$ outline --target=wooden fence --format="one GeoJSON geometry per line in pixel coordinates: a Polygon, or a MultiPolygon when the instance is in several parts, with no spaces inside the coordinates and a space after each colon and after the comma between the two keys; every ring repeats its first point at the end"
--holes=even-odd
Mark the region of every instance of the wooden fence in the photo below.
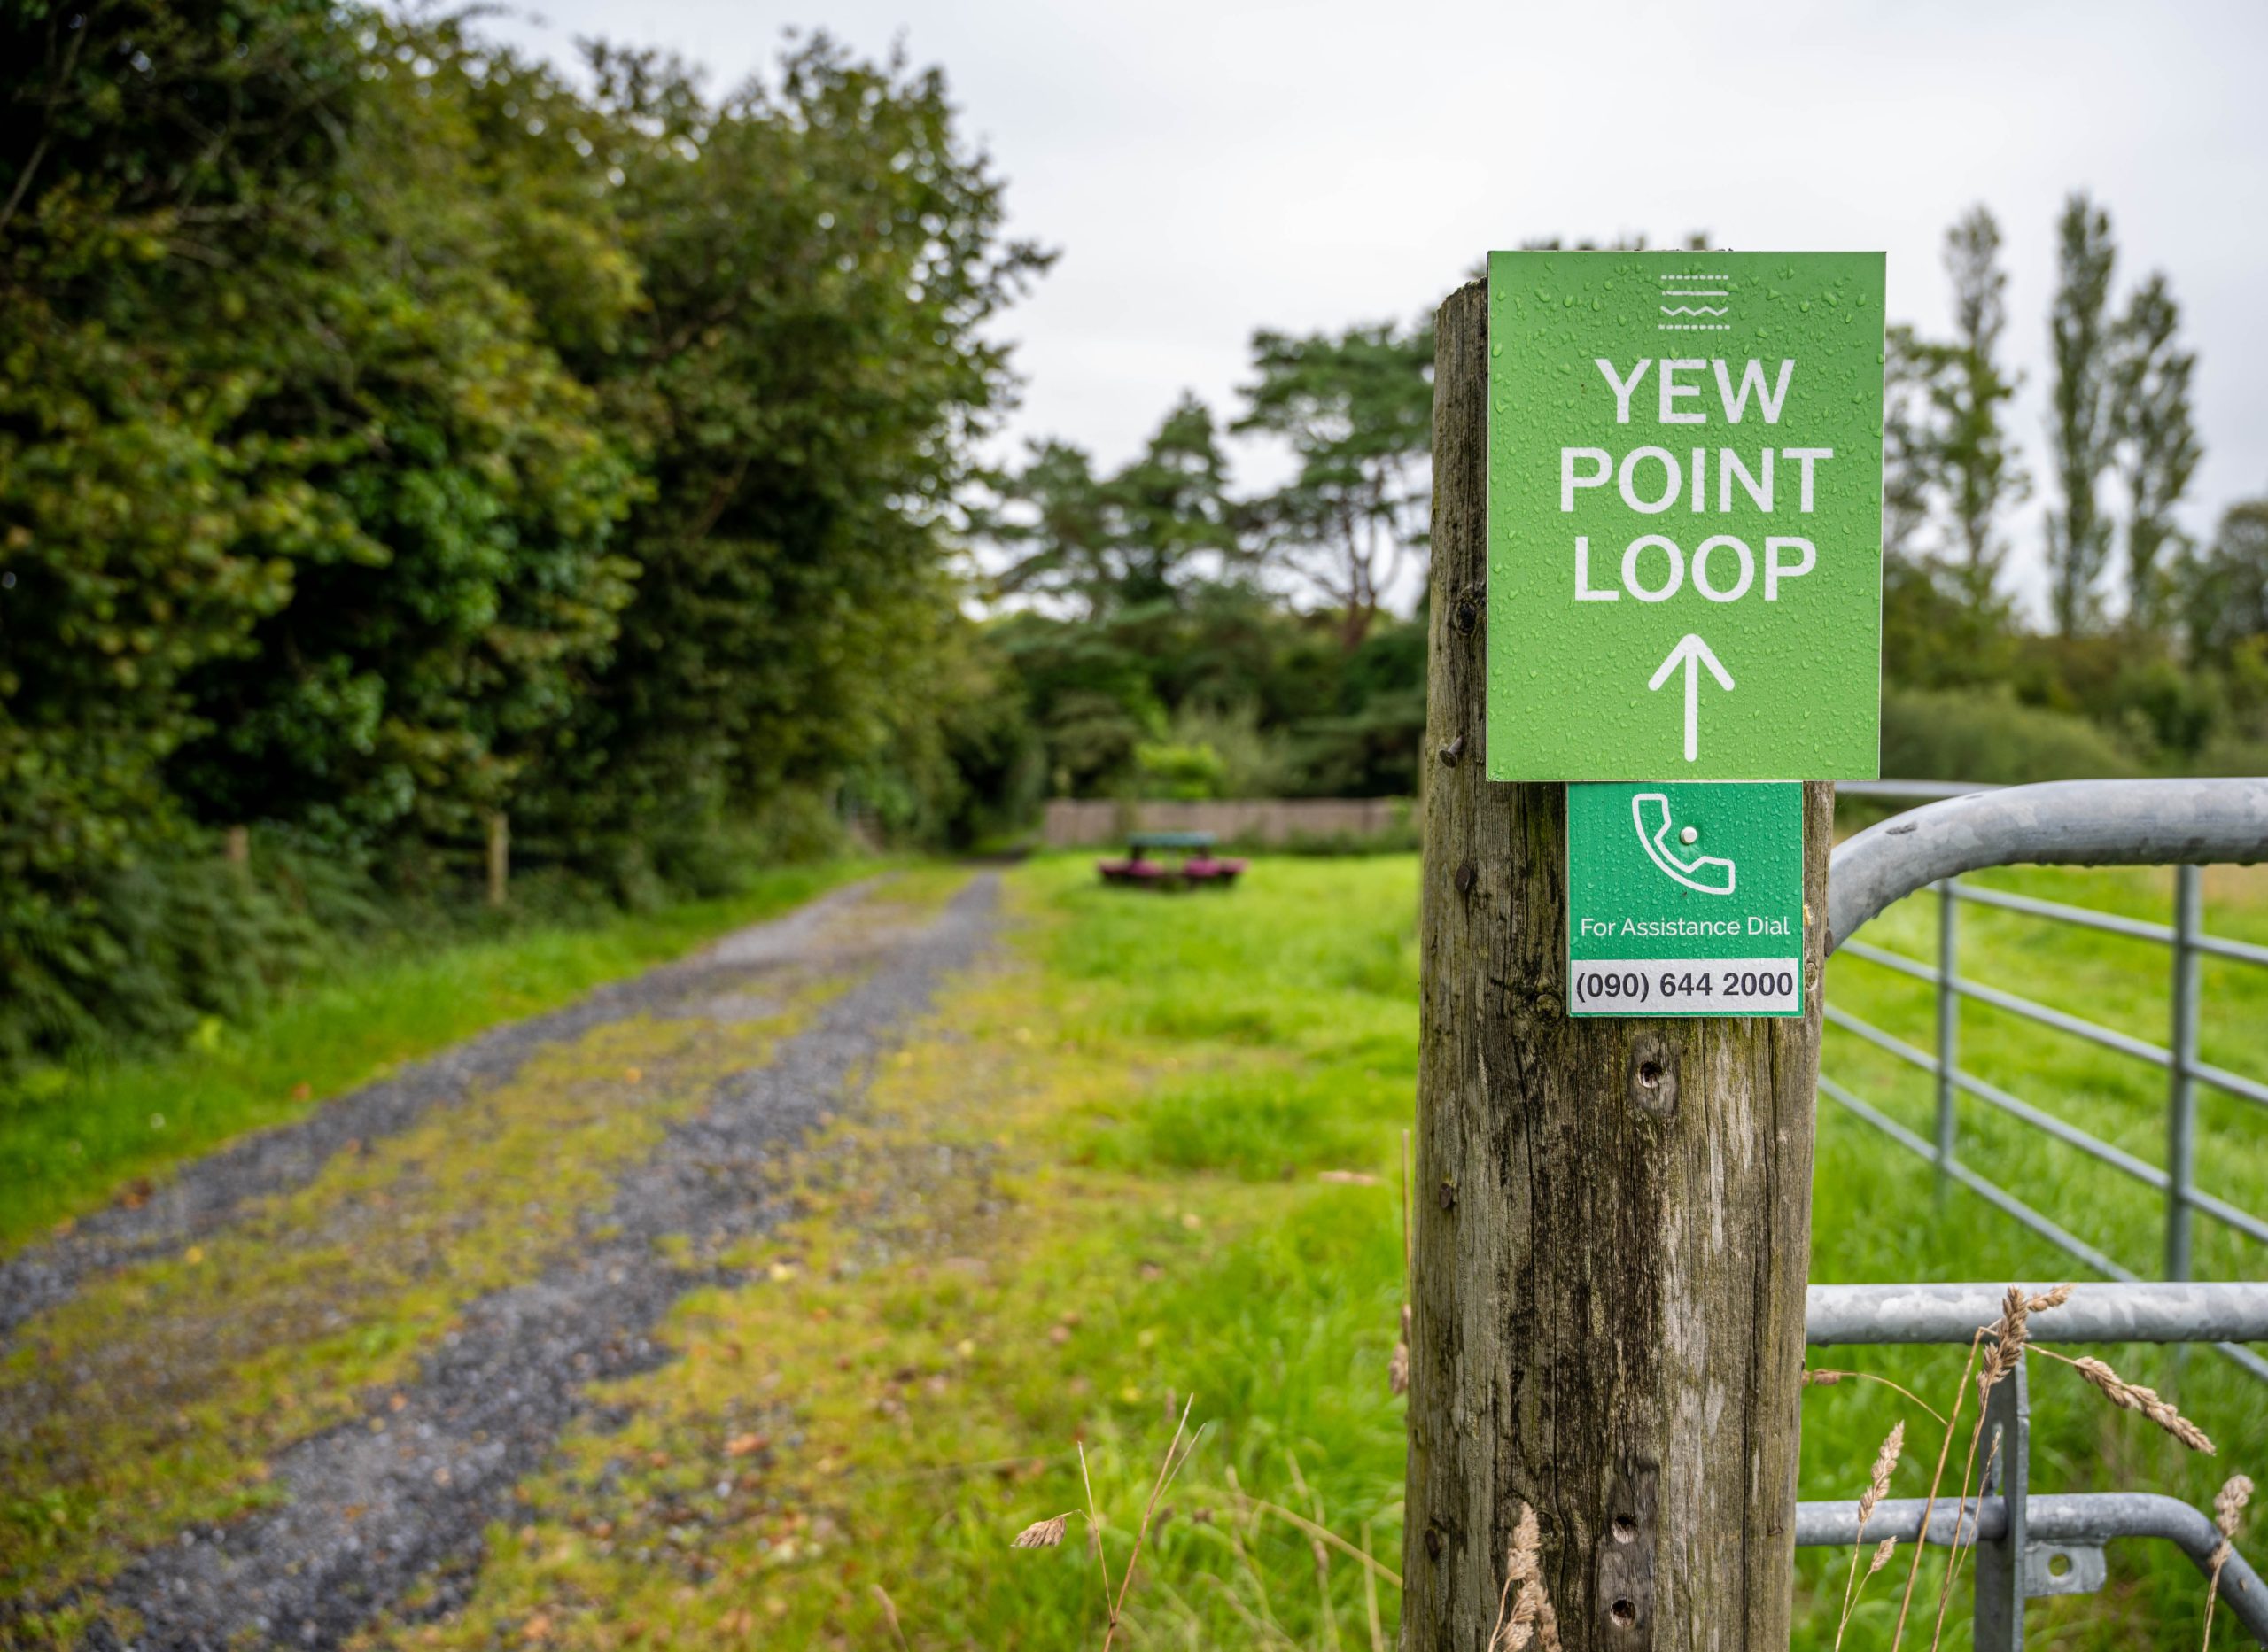
{"type": "Polygon", "coordinates": [[[1263,799],[1184,802],[1054,799],[1046,803],[1044,842],[1051,848],[1099,847],[1117,843],[1132,831],[1209,831],[1223,842],[1276,845],[1382,839],[1409,832],[1413,813],[1410,800],[1396,798],[1263,799]]]}

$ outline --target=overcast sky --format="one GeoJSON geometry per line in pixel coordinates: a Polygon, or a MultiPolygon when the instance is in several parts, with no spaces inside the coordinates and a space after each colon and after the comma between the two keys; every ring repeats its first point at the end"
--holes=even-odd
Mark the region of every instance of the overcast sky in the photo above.
{"type": "MultiPolygon", "coordinates": [[[[2039,485],[2016,532],[2016,578],[2029,598],[2040,590],[2038,513],[2048,494],[2042,437],[2054,220],[2067,190],[2085,186],[2110,209],[2120,249],[2120,292],[2148,268],[2168,272],[2198,353],[2197,414],[2207,451],[2185,516],[2203,534],[2232,500],[2268,491],[2268,139],[2260,71],[2268,62],[2268,4],[1898,0],[1839,4],[1496,0],[545,0],[541,19],[500,22],[498,31],[565,60],[583,34],[665,45],[709,67],[718,90],[770,65],[785,26],[820,27],[874,54],[902,34],[916,62],[943,65],[967,121],[1007,176],[1014,230],[1061,250],[1060,262],[1006,323],[1028,386],[1017,435],[1059,434],[1113,464],[1130,455],[1184,387],[1226,409],[1241,381],[1253,329],[1317,330],[1417,313],[1488,250],[1544,236],[1672,241],[1702,229],[1716,246],[1755,250],[1882,249],[1889,253],[1890,315],[1936,329],[1947,315],[1939,252],[1946,225],[1978,200],[2000,216],[2008,243],[2011,357],[2025,376],[2015,419],[2039,485]]],[[[1278,464],[1257,450],[1241,456],[1246,482],[1270,480],[1278,464]]]]}

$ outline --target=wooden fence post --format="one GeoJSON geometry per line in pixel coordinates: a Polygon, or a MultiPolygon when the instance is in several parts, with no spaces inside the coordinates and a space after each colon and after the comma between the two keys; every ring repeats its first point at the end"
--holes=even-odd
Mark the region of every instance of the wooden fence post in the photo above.
{"type": "Polygon", "coordinates": [[[236,867],[249,868],[251,855],[249,828],[242,824],[227,827],[224,836],[224,857],[227,863],[236,867]]]}
{"type": "Polygon", "coordinates": [[[491,812],[487,818],[486,857],[486,904],[492,909],[502,909],[507,904],[509,865],[509,816],[504,810],[491,812]]]}
{"type": "Polygon", "coordinates": [[[1497,1613],[1514,1527],[1526,1503],[1541,1522],[1542,1574],[1566,1650],[1782,1652],[1788,1643],[1831,786],[1806,787],[1806,1015],[1800,1020],[1572,1020],[1566,1012],[1565,787],[1485,781],[1487,317],[1484,285],[1453,293],[1438,314],[1417,1166],[1417,1224],[1402,1624],[1405,1652],[1483,1652],[1497,1613]]]}

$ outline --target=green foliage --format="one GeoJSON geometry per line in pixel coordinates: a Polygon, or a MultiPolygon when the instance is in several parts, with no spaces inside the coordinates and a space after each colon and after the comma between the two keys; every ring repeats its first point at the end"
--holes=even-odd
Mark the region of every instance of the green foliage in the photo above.
{"type": "Polygon", "coordinates": [[[1202,748],[1215,754],[1219,766],[1216,795],[1233,798],[1272,798],[1293,795],[1306,775],[1287,730],[1262,727],[1258,707],[1249,701],[1229,706],[1188,702],[1178,709],[1169,722],[1169,741],[1177,745],[1202,748]]]}
{"type": "Polygon", "coordinates": [[[2179,551],[2181,534],[2173,515],[2203,454],[2191,412],[2191,383],[2197,358],[2176,342],[2180,313],[2162,272],[2134,291],[2120,325],[2114,385],[2114,427],[2120,443],[2120,471],[2131,508],[2127,532],[2130,624],[2154,631],[2163,618],[2167,593],[2167,553],[2179,551]]]}
{"type": "Polygon", "coordinates": [[[1256,381],[1246,390],[1249,408],[1234,428],[1270,433],[1287,440],[1299,465],[1293,478],[1254,507],[1276,557],[1318,590],[1343,617],[1347,647],[1360,645],[1408,553],[1425,542],[1432,410],[1433,327],[1428,320],[1408,330],[1386,322],[1303,337],[1262,330],[1251,342],[1256,381]]]}
{"type": "Polygon", "coordinates": [[[2005,407],[2017,386],[2000,366],[1999,353],[2006,325],[2005,275],[1999,264],[2000,233],[1990,212],[1978,206],[1947,232],[1945,261],[1953,289],[1955,336],[1946,343],[1925,341],[1907,326],[1889,329],[1885,367],[1884,492],[1885,550],[1891,558],[1927,570],[1974,617],[1963,631],[2004,628],[2008,611],[1995,587],[2007,547],[2000,531],[2001,513],[2023,497],[2029,486],[2004,424],[2005,407]]]}
{"type": "Polygon", "coordinates": [[[2052,581],[2051,606],[2056,628],[2062,635],[2075,635],[2093,624],[2101,603],[2098,586],[2110,547],[2110,524],[2101,510],[2096,488],[2111,461],[2115,431],[2113,331],[2108,306],[2116,253],[2108,214],[2081,192],[2070,197],[2057,224],[2058,276],[2050,323],[2053,363],[2050,435],[2061,505],[2050,514],[2047,552],[2052,581]]]}
{"type": "Polygon", "coordinates": [[[576,835],[628,830],[657,810],[710,812],[791,783],[818,781],[882,750],[929,661],[923,647],[952,602],[941,556],[969,451],[1008,393],[1005,348],[983,337],[988,322],[1045,260],[1030,246],[1000,242],[1001,190],[984,157],[962,144],[941,75],[860,63],[823,38],[793,50],[776,89],[756,83],[708,107],[680,66],[649,54],[601,54],[598,110],[625,177],[615,220],[646,299],[620,348],[579,361],[639,438],[653,486],[627,524],[626,548],[643,570],[614,656],[573,727],[572,784],[543,799],[545,813],[576,835]]]}
{"type": "Polygon", "coordinates": [[[1242,560],[1238,522],[1226,495],[1226,466],[1212,413],[1192,395],[1183,395],[1135,459],[1107,477],[1098,477],[1085,452],[1061,442],[1034,443],[1030,462],[1005,485],[1007,511],[992,516],[986,526],[1014,558],[995,582],[1002,593],[1052,596],[1076,601],[1090,617],[1182,601],[1191,586],[1219,576],[1242,560]]]}
{"type": "Polygon", "coordinates": [[[1417,752],[1424,725],[1425,637],[1417,624],[1382,617],[1349,653],[1339,616],[1293,611],[1249,586],[1197,584],[1175,602],[1119,609],[1086,622],[1060,620],[1026,611],[999,621],[994,632],[1022,686],[1046,756],[1046,774],[1058,795],[1092,796],[1142,792],[1139,749],[1160,741],[1210,747],[1222,764],[1213,795],[1407,795],[1415,790],[1417,752]]]}
{"type": "Polygon", "coordinates": [[[147,1029],[220,987],[120,988],[120,946],[159,978],[205,968],[122,922],[114,889],[136,865],[202,855],[194,828],[255,823],[391,874],[471,842],[489,810],[509,810],[519,841],[634,902],[710,878],[698,864],[734,822],[897,756],[898,822],[936,834],[1029,798],[1029,738],[987,721],[950,570],[971,451],[1010,393],[1006,352],[985,330],[1045,258],[1002,237],[1000,182],[963,138],[940,74],[857,58],[822,36],[791,45],[773,76],[712,99],[676,61],[593,46],[588,89],[474,35],[468,13],[386,13],[306,0],[99,0],[0,12],[0,55],[39,68],[0,97],[0,999],[35,1005],[9,1020],[0,1054],[105,1026],[147,1029]]]}
{"type": "Polygon", "coordinates": [[[1225,763],[1208,743],[1146,742],[1137,747],[1135,756],[1141,796],[1181,801],[1199,800],[1223,795],[1226,771],[1225,763]]]}
{"type": "MultiPolygon", "coordinates": [[[[2201,661],[2233,665],[2246,646],[2268,638],[2268,498],[2242,501],[2225,511],[2211,545],[2203,553],[2185,555],[2177,577],[2184,630],[2191,653],[2201,661]]],[[[2256,664],[2259,655],[2256,647],[2251,653],[2256,664]]]]}
{"type": "Polygon", "coordinates": [[[2140,765],[2096,725],[2082,717],[2019,703],[2006,690],[1948,690],[1886,692],[1883,704],[1883,773],[1904,779],[1946,779],[2004,784],[2070,779],[2123,777],[2140,772],[2140,765]]]}
{"type": "Polygon", "coordinates": [[[317,448],[245,428],[268,380],[259,356],[220,361],[175,332],[206,342],[240,325],[257,326],[294,278],[284,248],[305,238],[339,166],[335,134],[361,117],[356,48],[343,23],[321,4],[149,4],[17,7],[0,12],[0,58],[39,68],[0,103],[0,1000],[25,1006],[9,1018],[5,1043],[66,1032],[97,1012],[78,998],[117,967],[115,882],[135,840],[170,811],[161,765],[204,727],[185,682],[198,667],[244,650],[257,624],[289,601],[293,557],[364,550],[350,523],[309,481],[317,448]]]}

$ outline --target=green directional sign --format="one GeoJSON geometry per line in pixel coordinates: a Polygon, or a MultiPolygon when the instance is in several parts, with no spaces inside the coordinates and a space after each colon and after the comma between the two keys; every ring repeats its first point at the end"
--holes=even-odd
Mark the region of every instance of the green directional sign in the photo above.
{"type": "Polygon", "coordinates": [[[1802,1012],[1804,818],[1800,783],[1641,783],[1573,784],[1567,787],[1569,1010],[1573,1015],[1797,1016],[1802,1012]]]}
{"type": "Polygon", "coordinates": [[[1880,253],[1495,252],[1489,259],[1488,591],[1487,773],[1493,779],[1873,778],[1878,774],[1884,263],[1880,253]]]}

